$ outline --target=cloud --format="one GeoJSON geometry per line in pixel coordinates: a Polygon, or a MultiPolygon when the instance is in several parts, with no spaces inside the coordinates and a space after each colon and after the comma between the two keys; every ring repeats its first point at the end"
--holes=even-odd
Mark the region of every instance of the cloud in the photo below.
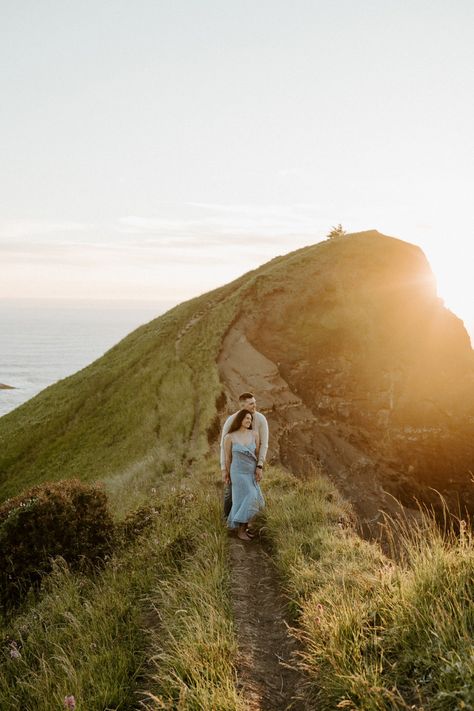
{"type": "Polygon", "coordinates": [[[321,212],[320,206],[311,204],[280,205],[220,204],[191,202],[185,204],[189,215],[174,217],[148,217],[132,215],[121,217],[118,221],[118,229],[120,233],[139,234],[148,234],[156,238],[176,238],[188,243],[199,241],[203,244],[221,244],[247,236],[254,244],[256,239],[263,244],[270,243],[296,235],[311,235],[315,241],[320,230],[326,228],[329,221],[321,212]]]}
{"type": "Polygon", "coordinates": [[[88,223],[71,221],[55,222],[45,220],[25,219],[5,219],[0,221],[0,239],[32,238],[56,234],[73,233],[89,231],[94,228],[94,224],[88,223]]]}
{"type": "Polygon", "coordinates": [[[226,204],[196,203],[160,207],[162,214],[153,216],[141,215],[123,215],[114,220],[92,223],[70,221],[24,220],[5,220],[0,223],[0,252],[3,264],[66,265],[79,268],[99,264],[107,265],[112,270],[128,264],[144,268],[180,264],[212,264],[219,265],[230,261],[255,266],[277,255],[320,240],[323,232],[319,206],[311,204],[277,205],[226,204]]]}

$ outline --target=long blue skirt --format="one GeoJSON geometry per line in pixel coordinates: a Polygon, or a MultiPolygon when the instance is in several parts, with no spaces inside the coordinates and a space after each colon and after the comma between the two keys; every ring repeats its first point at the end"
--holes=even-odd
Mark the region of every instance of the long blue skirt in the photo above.
{"type": "Polygon", "coordinates": [[[256,481],[255,475],[257,460],[253,449],[256,445],[245,446],[238,443],[232,443],[232,459],[230,471],[232,490],[232,507],[227,520],[228,527],[234,529],[240,524],[249,522],[265,505],[264,499],[259,485],[256,481]]]}

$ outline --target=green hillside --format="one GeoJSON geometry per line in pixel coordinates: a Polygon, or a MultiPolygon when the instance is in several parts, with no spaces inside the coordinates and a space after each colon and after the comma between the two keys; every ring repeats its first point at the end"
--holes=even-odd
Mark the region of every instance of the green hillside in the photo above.
{"type": "Polygon", "coordinates": [[[35,483],[48,479],[79,477],[85,481],[126,476],[129,469],[151,459],[158,465],[168,470],[188,456],[189,442],[192,435],[194,456],[205,448],[205,429],[213,415],[213,403],[220,389],[213,364],[213,356],[219,344],[219,336],[233,314],[233,300],[223,301],[212,316],[183,337],[180,349],[175,346],[179,332],[198,310],[216,304],[227,295],[224,288],[221,293],[209,294],[181,305],[132,333],[90,366],[48,388],[37,396],[0,420],[0,439],[2,443],[0,458],[0,498],[4,499],[35,483]],[[205,350],[202,345],[203,338],[207,338],[205,350]]]}
{"type": "Polygon", "coordinates": [[[85,480],[124,480],[141,467],[170,471],[178,463],[199,457],[207,448],[206,432],[215,415],[215,402],[221,391],[216,365],[216,359],[224,334],[240,310],[249,306],[251,298],[260,298],[264,290],[276,287],[293,265],[328,249],[329,245],[321,243],[275,260],[225,286],[184,303],[133,332],[91,365],[46,389],[34,398],[0,419],[0,501],[38,482],[73,477],[85,480]]]}

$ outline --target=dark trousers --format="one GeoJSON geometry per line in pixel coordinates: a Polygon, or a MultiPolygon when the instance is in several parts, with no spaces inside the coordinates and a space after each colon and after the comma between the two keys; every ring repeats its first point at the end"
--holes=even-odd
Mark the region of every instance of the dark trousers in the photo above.
{"type": "Polygon", "coordinates": [[[223,508],[223,512],[226,519],[229,514],[232,507],[232,488],[231,484],[224,484],[223,508]]]}

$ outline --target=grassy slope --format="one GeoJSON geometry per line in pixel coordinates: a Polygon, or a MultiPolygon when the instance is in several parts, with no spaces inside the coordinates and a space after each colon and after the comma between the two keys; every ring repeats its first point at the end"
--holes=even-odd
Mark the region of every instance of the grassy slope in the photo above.
{"type": "Polygon", "coordinates": [[[160,490],[158,481],[153,497],[147,487],[142,492],[160,507],[152,527],[129,548],[114,555],[103,572],[93,578],[72,574],[59,563],[39,601],[0,627],[0,708],[4,711],[49,711],[53,708],[62,708],[65,696],[73,694],[77,703],[77,711],[92,711],[136,709],[140,699],[155,699],[150,708],[187,709],[219,708],[223,711],[243,711],[243,703],[236,689],[234,664],[236,644],[229,604],[228,573],[226,562],[226,531],[218,525],[221,504],[209,490],[209,470],[203,466],[195,468],[192,478],[183,479],[167,492],[160,490]],[[17,658],[9,655],[13,639],[21,655],[17,658]],[[213,532],[211,536],[200,533],[200,525],[213,532]],[[198,586],[199,595],[190,596],[198,586]],[[209,575],[209,561],[214,562],[209,575]]]}
{"type": "Polygon", "coordinates": [[[239,295],[252,281],[252,276],[248,275],[230,285],[182,304],[132,333],[90,366],[50,387],[0,420],[0,501],[35,483],[48,479],[76,477],[87,480],[121,477],[146,458],[159,456],[160,464],[169,469],[189,455],[189,442],[192,435],[193,459],[206,449],[205,431],[215,413],[215,399],[220,390],[215,360],[223,336],[239,305],[239,295]],[[188,321],[204,309],[206,315],[184,335],[177,353],[175,346],[178,335],[188,321]]]}
{"type": "MultiPolygon", "coordinates": [[[[189,442],[192,437],[192,458],[206,450],[205,431],[214,415],[214,403],[220,389],[215,361],[225,332],[241,308],[251,308],[273,290],[283,288],[296,298],[303,282],[312,283],[315,271],[329,270],[336,264],[342,249],[347,259],[368,247],[354,235],[349,240],[320,243],[277,258],[227,285],[182,304],[133,332],[91,365],[50,387],[0,420],[0,501],[35,483],[48,479],[78,477],[84,480],[112,479],[131,476],[130,468],[140,468],[141,461],[159,457],[158,465],[168,469],[189,456],[189,442]],[[185,325],[197,314],[202,316],[184,335],[177,351],[174,344],[185,325]]],[[[382,250],[386,238],[374,238],[374,249],[382,250]]],[[[300,328],[303,339],[305,325],[300,328]]]]}
{"type": "Polygon", "coordinates": [[[474,585],[474,549],[466,528],[460,537],[442,537],[435,524],[427,517],[421,526],[398,531],[397,542],[404,552],[399,565],[385,557],[378,546],[359,539],[352,530],[347,506],[324,476],[311,481],[300,481],[282,472],[272,471],[266,486],[268,508],[265,513],[265,526],[275,561],[286,587],[303,649],[299,663],[306,677],[304,695],[309,707],[325,710],[342,708],[352,711],[385,711],[389,710],[448,711],[474,709],[474,607],[472,600],[474,585]]]}

